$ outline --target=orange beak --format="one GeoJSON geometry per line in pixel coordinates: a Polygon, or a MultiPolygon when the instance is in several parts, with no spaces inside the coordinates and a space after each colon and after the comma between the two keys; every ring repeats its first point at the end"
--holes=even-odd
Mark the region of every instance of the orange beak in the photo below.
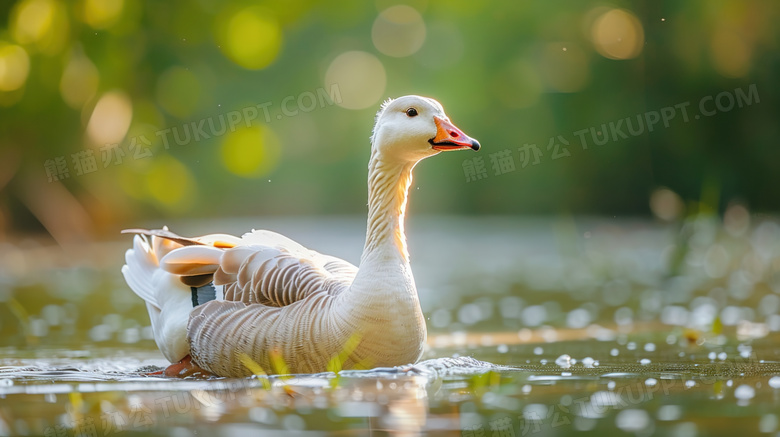
{"type": "Polygon", "coordinates": [[[438,117],[434,116],[434,121],[437,128],[436,136],[429,140],[433,149],[443,151],[467,149],[471,149],[475,151],[479,150],[481,146],[479,142],[464,133],[450,122],[438,117]]]}

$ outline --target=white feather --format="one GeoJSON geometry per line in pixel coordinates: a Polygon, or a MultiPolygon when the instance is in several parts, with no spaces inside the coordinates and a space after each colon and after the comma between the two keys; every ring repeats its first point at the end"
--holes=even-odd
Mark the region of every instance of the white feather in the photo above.
{"type": "Polygon", "coordinates": [[[322,372],[329,369],[334,358],[339,357],[339,367],[346,369],[365,365],[394,366],[416,361],[422,353],[426,337],[426,327],[408,257],[403,224],[413,167],[422,159],[440,153],[429,142],[441,129],[439,120],[449,120],[438,102],[417,95],[386,101],[377,115],[368,174],[368,215],[366,241],[359,269],[346,261],[311,250],[286,237],[271,231],[253,230],[240,238],[222,234],[214,234],[191,239],[175,238],[165,242],[153,236],[151,245],[141,236],[135,236],[134,247],[126,253],[127,264],[122,270],[131,288],[146,301],[158,346],[169,361],[176,362],[188,354],[203,369],[222,376],[246,376],[252,373],[246,364],[247,357],[264,369],[273,369],[277,352],[292,373],[322,372]],[[212,271],[216,290],[215,300],[192,308],[190,288],[179,277],[186,276],[194,283],[207,282],[212,271]],[[349,356],[342,360],[346,346],[351,344],[349,356]],[[407,111],[412,108],[418,111],[412,115],[407,111]]]}
{"type": "Polygon", "coordinates": [[[155,341],[163,354],[170,362],[177,362],[189,354],[189,346],[187,342],[186,329],[192,307],[191,300],[191,290],[179,280],[178,276],[169,273],[159,268],[157,257],[144,237],[137,234],[134,238],[134,247],[126,252],[126,265],[122,267],[122,272],[128,284],[134,292],[146,302],[154,333],[155,341]]]}

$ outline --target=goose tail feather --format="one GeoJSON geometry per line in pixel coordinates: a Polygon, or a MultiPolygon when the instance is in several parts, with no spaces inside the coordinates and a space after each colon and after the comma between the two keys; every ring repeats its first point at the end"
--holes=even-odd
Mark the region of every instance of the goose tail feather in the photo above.
{"type": "Polygon", "coordinates": [[[146,302],[158,309],[160,309],[157,299],[156,292],[152,280],[155,272],[159,267],[158,261],[151,246],[143,235],[135,235],[133,243],[133,248],[126,251],[125,257],[126,263],[121,270],[127,283],[133,291],[146,302]]]}
{"type": "Polygon", "coordinates": [[[125,258],[126,263],[122,268],[122,272],[130,288],[145,301],[149,313],[155,340],[163,355],[171,362],[177,362],[190,353],[186,335],[186,329],[192,307],[192,294],[190,286],[184,284],[177,276],[162,269],[159,261],[163,256],[183,245],[161,237],[151,235],[151,243],[145,235],[135,235],[132,249],[127,250],[125,258]]]}

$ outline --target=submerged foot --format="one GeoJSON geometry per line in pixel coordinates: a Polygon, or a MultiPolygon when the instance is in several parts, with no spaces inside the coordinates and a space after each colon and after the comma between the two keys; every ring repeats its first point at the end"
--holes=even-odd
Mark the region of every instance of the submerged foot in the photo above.
{"type": "Polygon", "coordinates": [[[166,369],[146,374],[152,376],[162,376],[180,378],[193,377],[191,376],[200,377],[205,377],[212,376],[209,372],[201,368],[195,363],[192,360],[191,356],[187,355],[183,359],[176,363],[171,364],[166,369]]]}

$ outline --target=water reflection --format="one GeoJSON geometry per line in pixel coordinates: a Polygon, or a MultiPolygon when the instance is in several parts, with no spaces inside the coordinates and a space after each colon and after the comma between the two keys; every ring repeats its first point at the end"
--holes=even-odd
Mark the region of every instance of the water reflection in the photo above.
{"type": "MultiPolygon", "coordinates": [[[[0,422],[0,428],[46,435],[75,435],[88,429],[130,431],[167,435],[178,428],[223,433],[241,430],[273,430],[282,435],[307,430],[325,434],[387,432],[396,435],[435,434],[439,432],[460,432],[474,436],[500,428],[548,433],[595,429],[631,431],[634,418],[648,425],[643,428],[669,431],[683,415],[700,430],[714,430],[702,413],[708,408],[724,412],[735,406],[743,409],[741,415],[727,426],[734,430],[760,419],[764,430],[771,428],[774,420],[763,413],[764,406],[780,404],[780,362],[755,359],[772,354],[775,339],[753,348],[749,357],[734,349],[726,360],[690,359],[664,362],[657,357],[678,346],[660,346],[655,350],[633,350],[653,357],[651,364],[641,365],[631,360],[605,359],[595,366],[579,356],[589,353],[604,358],[611,341],[593,350],[593,342],[561,342],[547,345],[540,355],[530,351],[530,344],[519,343],[515,357],[534,356],[526,364],[500,367],[466,357],[430,359],[411,367],[262,378],[232,379],[219,378],[175,380],[143,375],[138,366],[147,371],[161,360],[120,360],[121,355],[87,360],[17,360],[17,364],[0,366],[0,422]]],[[[473,354],[495,358],[494,348],[478,347],[473,354]]]]}
{"type": "MultiPolygon", "coordinates": [[[[449,435],[553,435],[575,432],[681,435],[777,431],[780,401],[780,275],[780,227],[773,221],[746,222],[737,208],[722,227],[714,217],[695,217],[671,226],[639,222],[491,219],[425,219],[409,222],[410,248],[424,311],[428,318],[429,340],[423,362],[409,368],[245,379],[173,380],[143,375],[164,363],[151,340],[145,307],[126,287],[117,271],[127,242],[96,244],[77,254],[30,241],[3,245],[0,255],[0,396],[0,434],[89,435],[93,426],[97,436],[120,430],[157,435],[236,434],[264,431],[271,434],[364,435],[369,433],[449,435]],[[729,421],[713,421],[711,417],[728,417],[729,421]]],[[[363,218],[334,219],[265,221],[264,226],[291,235],[310,247],[357,262],[363,236],[363,218]]],[[[253,225],[238,221],[220,225],[234,234],[253,225]]],[[[193,223],[180,229],[185,234],[208,228],[210,224],[193,223]]]]}
{"type": "MultiPolygon", "coordinates": [[[[229,429],[237,423],[251,424],[253,428],[292,432],[319,428],[324,422],[340,428],[369,431],[392,430],[395,435],[416,435],[425,428],[428,415],[427,385],[437,374],[436,366],[414,368],[343,372],[339,374],[299,375],[241,379],[175,380],[146,376],[131,365],[116,365],[113,359],[108,358],[75,365],[52,365],[31,360],[22,366],[0,366],[0,426],[12,426],[45,435],[78,434],[103,425],[104,434],[111,430],[117,431],[156,432],[181,426],[208,427],[222,425],[229,429]],[[46,415],[33,420],[17,419],[12,423],[2,423],[4,417],[24,418],[34,411],[30,406],[45,403],[46,415]]],[[[448,366],[467,366],[452,359],[448,366]]]]}

